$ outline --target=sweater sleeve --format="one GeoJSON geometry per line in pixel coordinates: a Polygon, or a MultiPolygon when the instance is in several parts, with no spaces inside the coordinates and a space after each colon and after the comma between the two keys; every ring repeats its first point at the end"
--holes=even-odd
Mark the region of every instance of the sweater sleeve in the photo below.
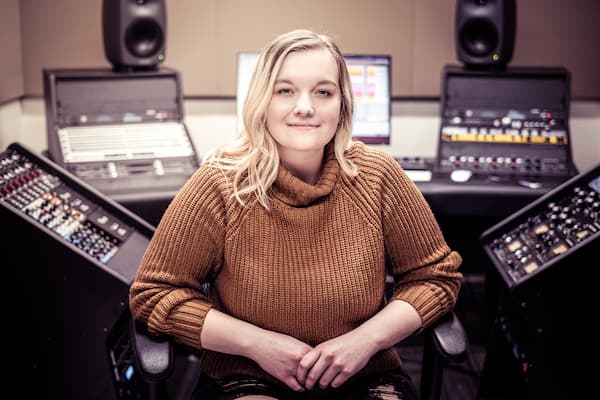
{"type": "Polygon", "coordinates": [[[166,210],[143,256],[130,289],[129,304],[133,317],[147,325],[149,331],[158,334],[167,334],[173,337],[175,341],[197,348],[201,348],[200,334],[206,314],[212,306],[208,301],[201,289],[203,283],[210,280],[222,263],[225,226],[225,205],[223,176],[220,171],[203,165],[180,190],[166,210]]]}
{"type": "Polygon", "coordinates": [[[458,270],[463,258],[456,252],[450,249],[429,205],[416,185],[402,170],[398,163],[391,157],[384,156],[385,172],[382,184],[383,224],[387,262],[389,270],[394,279],[394,290],[393,299],[401,299],[411,304],[419,313],[423,322],[421,330],[454,307],[461,284],[462,275],[458,270]]]}

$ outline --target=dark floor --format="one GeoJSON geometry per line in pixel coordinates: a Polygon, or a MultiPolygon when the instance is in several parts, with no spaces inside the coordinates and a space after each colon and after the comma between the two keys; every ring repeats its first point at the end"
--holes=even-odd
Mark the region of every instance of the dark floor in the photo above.
{"type": "MultiPolygon", "coordinates": [[[[482,367],[485,354],[484,347],[479,345],[469,345],[468,355],[465,361],[448,365],[444,371],[442,395],[440,400],[475,400],[477,397],[477,392],[479,385],[479,373],[482,367]]],[[[415,385],[419,388],[420,379],[422,352],[422,346],[418,344],[400,345],[399,350],[405,371],[410,375],[415,385]]]]}
{"type": "MultiPolygon", "coordinates": [[[[445,367],[441,400],[476,400],[478,395],[480,373],[484,364],[486,343],[488,335],[488,311],[484,308],[485,300],[484,283],[478,277],[471,277],[472,281],[463,285],[455,311],[463,326],[467,335],[468,343],[468,351],[466,359],[461,362],[451,364],[445,367]]],[[[411,377],[416,386],[419,388],[422,357],[422,344],[419,339],[405,341],[397,347],[403,362],[403,366],[405,370],[411,377]]]]}

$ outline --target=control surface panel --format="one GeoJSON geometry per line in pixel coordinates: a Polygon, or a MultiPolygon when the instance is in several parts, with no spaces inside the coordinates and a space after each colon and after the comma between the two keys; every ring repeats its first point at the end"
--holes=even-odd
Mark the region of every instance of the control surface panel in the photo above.
{"type": "Polygon", "coordinates": [[[543,271],[567,255],[597,239],[600,235],[600,165],[590,171],[580,174],[556,188],[505,221],[492,228],[482,235],[482,243],[509,287],[513,287],[543,271]]]}

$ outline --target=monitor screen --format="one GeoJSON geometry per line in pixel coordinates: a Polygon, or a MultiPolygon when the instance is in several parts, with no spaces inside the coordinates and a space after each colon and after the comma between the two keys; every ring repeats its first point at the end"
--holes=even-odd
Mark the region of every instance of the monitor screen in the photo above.
{"type": "Polygon", "coordinates": [[[238,53],[237,66],[237,75],[236,98],[237,131],[239,132],[242,128],[243,123],[242,118],[243,105],[245,101],[253,73],[258,62],[259,56],[259,52],[244,52],[238,53]]]}
{"type": "MultiPolygon", "coordinates": [[[[391,133],[391,55],[377,55],[351,54],[353,55],[344,55],[351,80],[354,100],[353,139],[362,141],[371,144],[389,144],[391,133]]],[[[242,110],[251,78],[260,55],[255,52],[243,52],[238,54],[236,107],[238,131],[242,126],[242,110]]]]}
{"type": "Polygon", "coordinates": [[[391,125],[391,55],[344,55],[350,76],[354,98],[353,138],[368,143],[390,144],[391,125]]]}

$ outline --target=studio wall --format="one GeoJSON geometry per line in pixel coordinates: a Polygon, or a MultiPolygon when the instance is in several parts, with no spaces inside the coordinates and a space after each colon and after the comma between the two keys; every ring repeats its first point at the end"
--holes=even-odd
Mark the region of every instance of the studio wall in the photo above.
{"type": "Polygon", "coordinates": [[[23,77],[20,14],[19,0],[2,0],[0,7],[0,54],[4,54],[0,63],[0,104],[6,101],[20,96],[24,94],[24,81],[23,77]]]}
{"type": "MultiPolygon", "coordinates": [[[[301,3],[276,0],[167,0],[167,40],[165,65],[179,70],[182,74],[185,96],[235,96],[236,52],[258,50],[276,34],[295,28],[306,27],[333,35],[346,53],[390,53],[393,59],[393,96],[398,97],[435,97],[439,95],[441,69],[444,64],[456,64],[454,32],[455,0],[306,0],[301,3]]],[[[16,59],[0,65],[0,102],[15,95],[38,96],[42,94],[42,68],[110,67],[104,56],[101,25],[102,0],[3,0],[0,11],[3,24],[1,29],[10,31],[0,41],[0,50],[5,54],[22,54],[22,63],[16,59]]],[[[600,47],[597,42],[600,37],[600,0],[519,0],[517,6],[517,30],[514,56],[511,65],[564,66],[572,72],[572,96],[579,99],[600,99],[600,47]]]]}

